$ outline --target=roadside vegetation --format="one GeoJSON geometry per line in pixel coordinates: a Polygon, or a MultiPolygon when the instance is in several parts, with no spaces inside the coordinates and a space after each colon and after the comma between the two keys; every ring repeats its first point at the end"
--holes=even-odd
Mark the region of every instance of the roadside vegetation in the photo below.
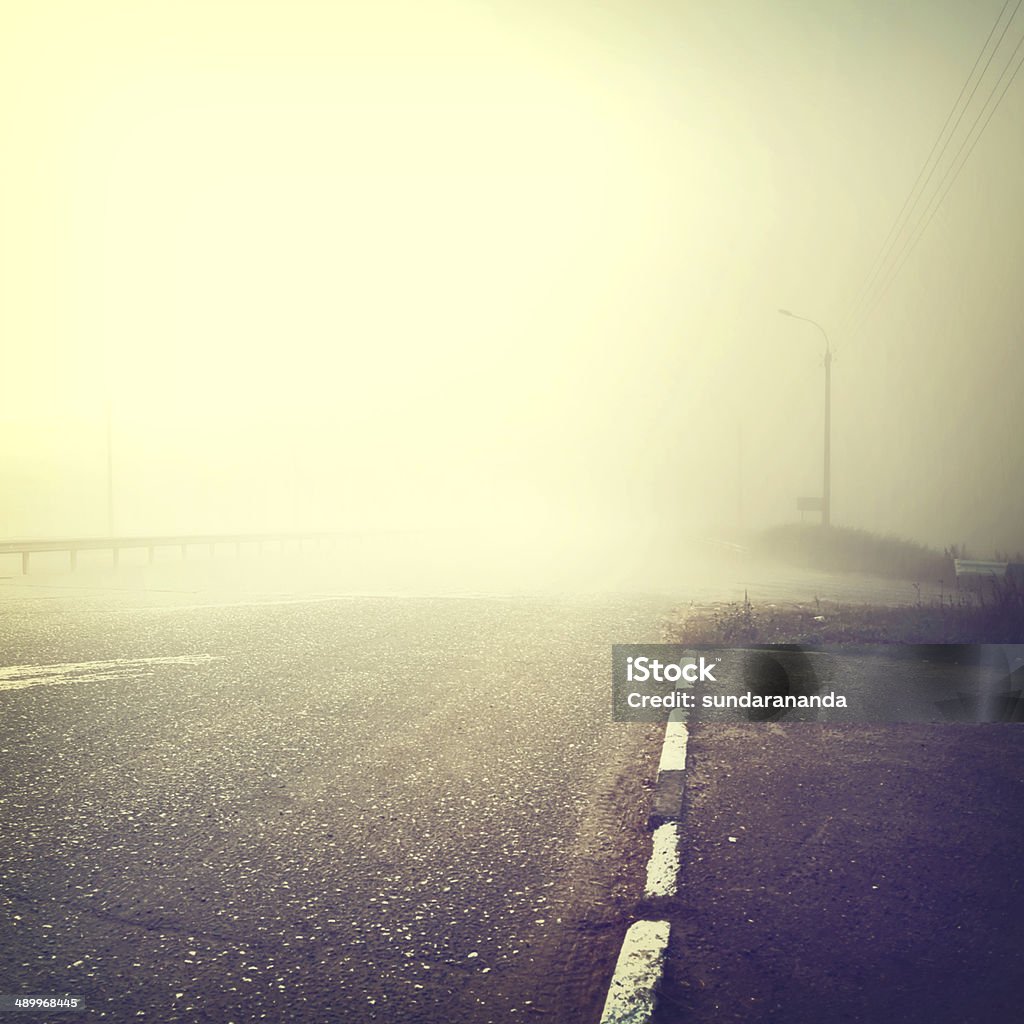
{"type": "Polygon", "coordinates": [[[725,645],[793,643],[832,646],[851,644],[1024,643],[1024,592],[1012,583],[987,598],[971,595],[949,596],[943,603],[935,602],[898,607],[844,604],[826,601],[787,605],[735,603],[683,610],[670,642],[701,643],[725,645]]]}
{"type": "MultiPolygon", "coordinates": [[[[739,602],[681,609],[673,641],[729,645],[748,643],[797,643],[821,645],[878,644],[1024,643],[1024,578],[1019,573],[956,585],[953,559],[973,557],[957,544],[942,552],[908,541],[849,528],[790,525],[766,530],[748,541],[748,552],[755,556],[824,571],[863,573],[911,581],[919,592],[917,602],[903,606],[860,605],[818,600],[792,604],[739,602]],[[939,586],[939,597],[921,599],[923,585],[939,586]]],[[[1024,562],[1024,556],[995,552],[996,561],[1024,562]]]]}
{"type": "Polygon", "coordinates": [[[898,537],[877,535],[865,530],[834,526],[824,529],[818,525],[787,524],[762,531],[749,539],[749,550],[755,557],[771,559],[807,568],[838,572],[855,572],[913,581],[937,583],[942,580],[951,583],[954,577],[953,559],[967,557],[960,546],[954,545],[942,552],[898,537]]]}

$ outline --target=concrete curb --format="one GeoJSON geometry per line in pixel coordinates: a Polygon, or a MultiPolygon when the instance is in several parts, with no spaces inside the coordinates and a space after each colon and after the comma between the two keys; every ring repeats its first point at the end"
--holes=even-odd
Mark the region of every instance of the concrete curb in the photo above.
{"type": "Polygon", "coordinates": [[[666,822],[658,827],[654,833],[652,845],[652,853],[648,863],[646,883],[644,893],[645,899],[669,898],[676,895],[680,864],[679,855],[680,827],[679,822],[666,822]]]}
{"type": "Polygon", "coordinates": [[[654,1010],[657,988],[661,981],[670,930],[668,921],[641,921],[634,922],[625,935],[599,1024],[647,1024],[654,1010]]]}
{"type": "Polygon", "coordinates": [[[687,745],[689,736],[684,712],[672,712],[666,729],[648,824],[649,829],[654,830],[664,823],[681,821],[683,815],[685,791],[687,745]]]}
{"type": "MultiPolygon", "coordinates": [[[[684,807],[687,750],[689,735],[686,712],[680,709],[672,713],[666,727],[648,827],[653,830],[652,852],[648,863],[644,899],[655,900],[675,897],[678,887],[680,826],[684,807]]],[[[664,963],[670,931],[670,922],[658,920],[640,920],[631,925],[626,933],[609,989],[600,1024],[648,1024],[654,1012],[657,994],[664,972],[664,963]]]]}

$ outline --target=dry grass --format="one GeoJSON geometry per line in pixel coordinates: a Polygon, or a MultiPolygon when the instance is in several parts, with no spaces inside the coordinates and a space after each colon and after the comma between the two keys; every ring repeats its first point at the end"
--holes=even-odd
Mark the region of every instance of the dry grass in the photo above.
{"type": "Polygon", "coordinates": [[[950,582],[954,579],[953,558],[965,556],[956,545],[942,552],[900,538],[873,534],[868,531],[836,526],[825,529],[818,525],[789,524],[768,529],[754,536],[748,544],[754,554],[805,567],[834,572],[856,572],[921,582],[950,582]]]}
{"type": "Polygon", "coordinates": [[[777,606],[747,602],[694,607],[681,612],[670,642],[734,645],[745,643],[772,644],[795,643],[827,646],[861,644],[1024,643],[1024,590],[1009,580],[980,593],[962,595],[939,602],[898,607],[844,604],[826,601],[777,606]]]}
{"type": "MultiPolygon", "coordinates": [[[[974,580],[971,589],[957,589],[950,595],[948,588],[955,586],[954,558],[969,557],[961,545],[952,545],[943,552],[909,541],[845,527],[791,524],[765,530],[747,540],[748,549],[753,556],[828,572],[856,572],[911,581],[920,591],[923,583],[942,584],[943,596],[938,600],[899,607],[817,601],[784,605],[740,603],[712,605],[681,610],[673,639],[679,642],[722,644],[762,643],[800,643],[826,645],[876,644],[1024,643],[1024,576],[1010,574],[1004,579],[974,580]]],[[[1024,555],[995,554],[998,561],[1023,562],[1024,555]]]]}

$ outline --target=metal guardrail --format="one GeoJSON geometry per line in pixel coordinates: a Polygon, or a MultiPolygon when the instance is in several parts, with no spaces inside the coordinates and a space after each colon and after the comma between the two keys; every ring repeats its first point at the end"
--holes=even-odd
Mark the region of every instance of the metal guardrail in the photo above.
{"type": "Polygon", "coordinates": [[[955,573],[958,578],[966,576],[979,576],[999,578],[1005,577],[1010,563],[1006,562],[959,559],[954,559],[954,565],[955,573]]]}
{"type": "Polygon", "coordinates": [[[986,583],[997,589],[1006,586],[1017,592],[1024,594],[1024,563],[1018,562],[984,561],[977,560],[955,559],[954,564],[957,585],[976,590],[984,587],[986,583]]]}
{"type": "Polygon", "coordinates": [[[279,543],[282,550],[288,542],[298,542],[300,546],[306,541],[320,542],[338,536],[331,533],[268,533],[264,534],[224,534],[57,538],[0,541],[0,555],[21,554],[22,573],[28,574],[31,554],[49,552],[69,552],[71,570],[77,568],[78,552],[92,550],[111,550],[114,565],[118,564],[120,550],[148,548],[150,562],[154,562],[156,550],[163,547],[180,547],[182,558],[186,558],[189,546],[208,546],[212,555],[218,545],[234,545],[236,554],[240,554],[243,544],[256,544],[260,550],[266,543],[279,543]]]}

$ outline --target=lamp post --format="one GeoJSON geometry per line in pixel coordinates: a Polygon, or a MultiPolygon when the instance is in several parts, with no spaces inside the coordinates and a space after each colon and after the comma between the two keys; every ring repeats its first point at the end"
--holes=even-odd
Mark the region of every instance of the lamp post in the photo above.
{"type": "Polygon", "coordinates": [[[830,501],[831,481],[830,458],[830,432],[831,350],[828,335],[824,328],[814,320],[794,313],[785,309],[778,309],[782,315],[812,324],[820,330],[825,341],[825,354],[824,361],[825,375],[824,452],[822,510],[822,525],[827,528],[830,524],[830,501]]]}
{"type": "Polygon", "coordinates": [[[112,370],[116,362],[110,339],[105,336],[101,347],[100,360],[105,385],[104,390],[104,411],[106,478],[106,533],[113,539],[115,526],[114,461],[114,411],[113,406],[116,383],[112,370]]]}
{"type": "Polygon", "coordinates": [[[113,478],[113,440],[112,417],[112,404],[109,397],[106,404],[106,479],[107,491],[106,495],[107,527],[107,533],[111,538],[114,534],[114,501],[113,478]]]}

